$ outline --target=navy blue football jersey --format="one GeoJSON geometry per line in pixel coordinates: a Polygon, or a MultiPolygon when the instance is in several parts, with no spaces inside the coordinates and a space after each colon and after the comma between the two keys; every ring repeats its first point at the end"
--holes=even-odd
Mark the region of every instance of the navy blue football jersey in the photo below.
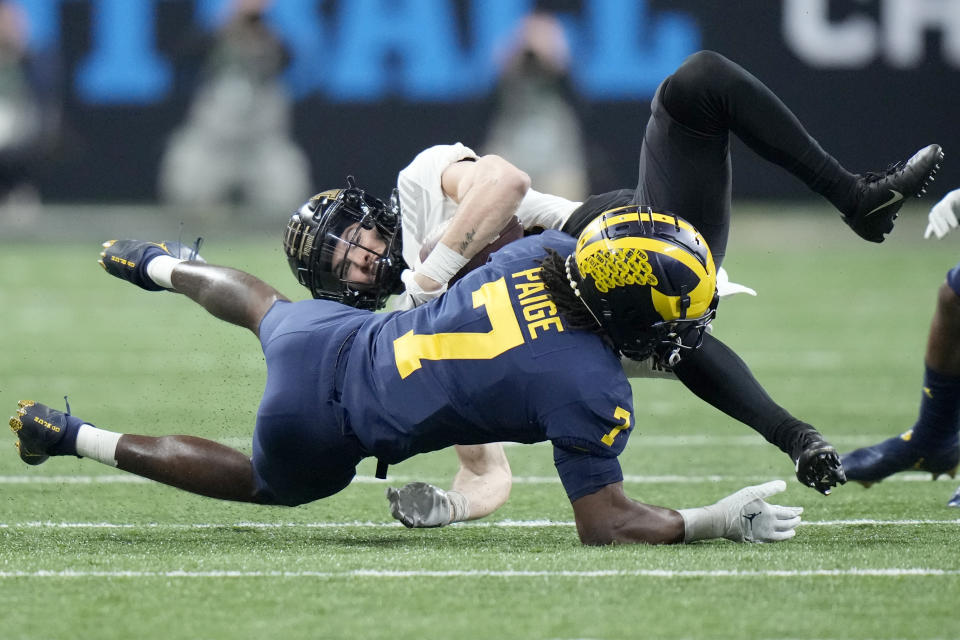
{"type": "Polygon", "coordinates": [[[491,256],[490,262],[459,280],[445,295],[411,311],[374,315],[363,323],[351,345],[339,401],[345,429],[356,436],[369,454],[392,464],[416,454],[455,445],[507,441],[530,443],[548,440],[555,445],[555,462],[571,501],[623,478],[616,457],[622,452],[633,424],[632,392],[616,353],[595,333],[569,329],[546,294],[538,264],[549,246],[565,256],[574,250],[576,240],[559,232],[550,231],[512,243],[491,256]]]}

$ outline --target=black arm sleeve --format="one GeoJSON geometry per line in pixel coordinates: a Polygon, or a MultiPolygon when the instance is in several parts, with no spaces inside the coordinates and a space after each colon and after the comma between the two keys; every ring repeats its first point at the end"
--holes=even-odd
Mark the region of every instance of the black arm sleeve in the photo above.
{"type": "Polygon", "coordinates": [[[744,423],[756,430],[767,440],[795,459],[809,436],[817,433],[813,427],[795,418],[787,411],[773,401],[754,376],[744,361],[728,347],[710,334],[705,334],[700,348],[686,354],[673,369],[683,384],[699,397],[731,417],[744,423]]]}

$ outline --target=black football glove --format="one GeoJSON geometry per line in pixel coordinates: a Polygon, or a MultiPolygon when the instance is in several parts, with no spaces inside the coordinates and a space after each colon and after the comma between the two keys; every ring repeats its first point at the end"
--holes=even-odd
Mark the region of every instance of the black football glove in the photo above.
{"type": "Polygon", "coordinates": [[[139,287],[148,291],[160,291],[165,289],[150,278],[145,267],[152,258],[163,255],[185,260],[205,261],[198,253],[203,238],[198,238],[194,246],[190,247],[179,242],[168,241],[159,243],[134,240],[110,240],[102,244],[103,250],[100,254],[99,264],[111,275],[130,282],[139,287]]]}
{"type": "Polygon", "coordinates": [[[808,427],[799,434],[791,455],[795,463],[795,469],[798,480],[805,485],[813,488],[825,495],[830,495],[832,487],[846,483],[846,476],[841,464],[839,455],[835,448],[823,438],[818,431],[812,427],[808,427]]]}

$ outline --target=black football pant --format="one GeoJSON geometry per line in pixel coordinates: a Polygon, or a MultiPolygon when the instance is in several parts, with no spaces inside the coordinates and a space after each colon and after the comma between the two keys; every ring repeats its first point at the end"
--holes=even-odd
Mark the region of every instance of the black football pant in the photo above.
{"type": "Polygon", "coordinates": [[[731,200],[730,132],[734,134],[760,156],[784,168],[804,182],[811,190],[824,196],[842,211],[849,206],[856,176],[851,175],[810,136],[796,117],[765,85],[743,68],[715,52],[701,51],[691,56],[670,76],[663,81],[655,94],[640,153],[639,176],[633,203],[652,206],[656,212],[674,213],[690,221],[707,240],[718,266],[722,263],[728,238],[731,200]]]}

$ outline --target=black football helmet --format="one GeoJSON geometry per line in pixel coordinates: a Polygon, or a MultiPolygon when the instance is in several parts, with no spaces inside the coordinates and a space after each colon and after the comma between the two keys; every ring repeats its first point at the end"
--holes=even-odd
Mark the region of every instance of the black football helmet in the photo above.
{"type": "Polygon", "coordinates": [[[351,175],[347,180],[347,188],[327,190],[313,196],[291,216],[283,235],[283,247],[292,271],[300,284],[308,288],[314,298],[335,301],[354,307],[373,310],[383,307],[390,295],[402,292],[401,273],[406,266],[401,254],[400,213],[398,197],[395,189],[389,205],[357,188],[351,175]],[[335,269],[332,263],[337,248],[345,244],[348,250],[360,250],[374,254],[374,277],[372,282],[358,282],[345,279],[346,260],[341,260],[335,269]],[[366,247],[358,241],[361,229],[375,229],[386,243],[382,251],[366,247]]]}
{"type": "Polygon", "coordinates": [[[664,364],[674,365],[679,361],[682,351],[696,349],[702,342],[704,331],[715,315],[718,301],[716,286],[716,269],[711,252],[705,241],[692,225],[677,216],[655,213],[649,207],[627,206],[606,211],[589,224],[579,236],[575,253],[567,258],[566,267],[570,283],[586,307],[623,355],[639,361],[656,354],[664,364]]]}

